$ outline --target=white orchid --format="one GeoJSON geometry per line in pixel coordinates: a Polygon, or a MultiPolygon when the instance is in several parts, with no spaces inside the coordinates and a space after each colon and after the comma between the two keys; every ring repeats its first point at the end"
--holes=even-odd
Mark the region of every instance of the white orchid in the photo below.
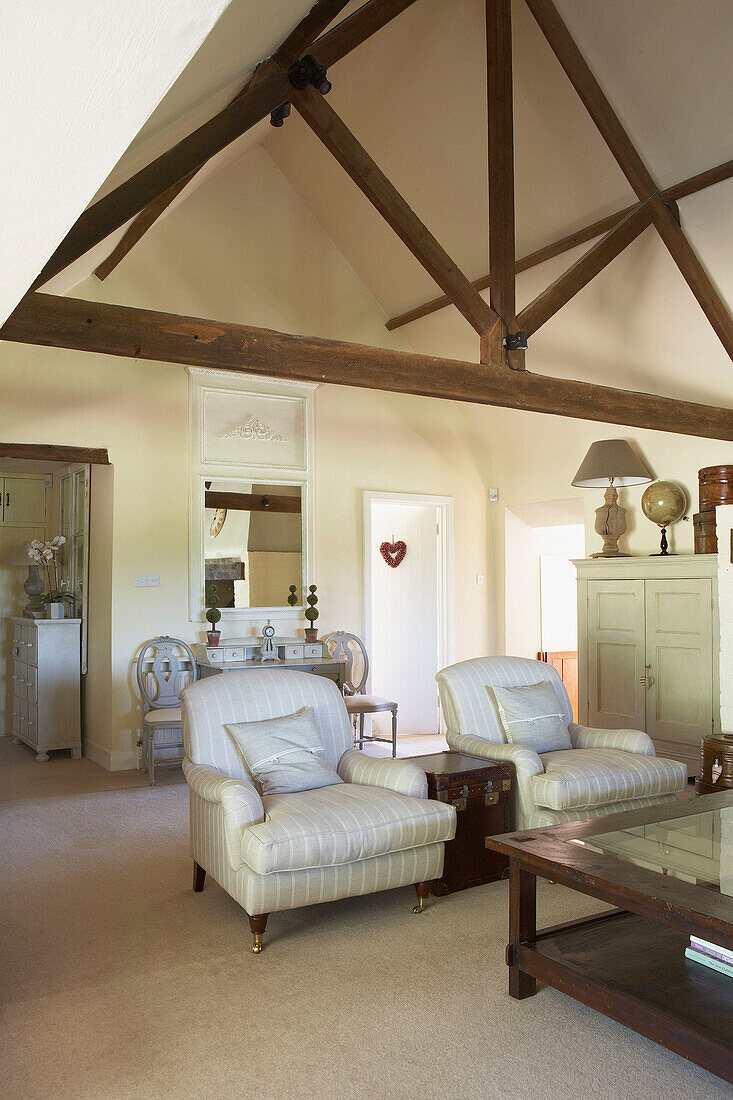
{"type": "Polygon", "coordinates": [[[41,553],[43,558],[47,561],[52,561],[54,557],[54,553],[52,547],[46,546],[41,553]]]}
{"type": "Polygon", "coordinates": [[[41,553],[39,548],[31,544],[28,548],[28,556],[33,560],[37,562],[41,562],[42,558],[41,553]]]}
{"type": "Polygon", "coordinates": [[[40,540],[36,539],[32,539],[29,543],[29,549],[31,548],[37,550],[43,549],[44,543],[40,540]]]}
{"type": "Polygon", "coordinates": [[[67,542],[66,537],[62,535],[56,535],[51,541],[49,545],[52,547],[59,547],[63,546],[67,542]]]}

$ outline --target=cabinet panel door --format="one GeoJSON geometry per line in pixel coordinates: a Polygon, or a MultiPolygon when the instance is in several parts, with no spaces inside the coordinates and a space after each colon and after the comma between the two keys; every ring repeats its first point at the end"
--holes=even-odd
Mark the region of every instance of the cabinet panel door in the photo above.
{"type": "Polygon", "coordinates": [[[588,645],[587,682],[590,726],[605,728],[645,728],[645,707],[644,688],[639,679],[644,675],[644,582],[640,580],[593,580],[588,582],[588,645]]]}
{"type": "Polygon", "coordinates": [[[3,517],[4,522],[23,525],[37,525],[41,526],[45,525],[46,501],[46,492],[44,479],[20,478],[6,476],[4,480],[3,495],[3,502],[4,506],[3,517]]]}
{"type": "Polygon", "coordinates": [[[647,690],[647,731],[653,740],[664,742],[663,750],[671,755],[676,743],[697,757],[700,739],[712,732],[713,706],[712,628],[712,588],[710,579],[646,581],[646,657],[648,685],[647,690]]]}

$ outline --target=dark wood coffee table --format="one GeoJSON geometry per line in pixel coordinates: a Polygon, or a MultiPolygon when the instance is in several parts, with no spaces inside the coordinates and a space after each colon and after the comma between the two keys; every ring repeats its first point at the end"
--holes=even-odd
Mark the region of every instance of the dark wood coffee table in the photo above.
{"type": "Polygon", "coordinates": [[[629,812],[485,839],[487,847],[510,857],[510,916],[507,955],[510,994],[517,999],[534,995],[538,979],[630,1027],[733,1083],[733,979],[684,957],[691,934],[733,951],[733,790],[629,812]],[[536,926],[536,876],[542,877],[622,908],[537,932],[536,926]]]}

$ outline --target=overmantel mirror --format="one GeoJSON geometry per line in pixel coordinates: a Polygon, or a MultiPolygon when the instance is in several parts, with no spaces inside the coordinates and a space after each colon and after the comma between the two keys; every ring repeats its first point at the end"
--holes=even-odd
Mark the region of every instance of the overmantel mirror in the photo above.
{"type": "Polygon", "coordinates": [[[302,619],[306,586],[313,574],[311,530],[312,502],[312,402],[314,386],[190,368],[191,421],[190,580],[190,620],[203,623],[206,608],[214,603],[221,609],[222,625],[228,620],[302,619]],[[296,605],[288,604],[291,586],[295,587],[296,605]]]}
{"type": "Polygon", "coordinates": [[[206,478],[204,482],[203,505],[203,545],[204,601],[206,605],[216,604],[222,611],[222,617],[236,617],[236,613],[256,610],[259,616],[264,609],[292,610],[287,601],[291,584],[296,589],[297,605],[301,606],[305,582],[306,507],[303,485],[226,478],[206,478]]]}

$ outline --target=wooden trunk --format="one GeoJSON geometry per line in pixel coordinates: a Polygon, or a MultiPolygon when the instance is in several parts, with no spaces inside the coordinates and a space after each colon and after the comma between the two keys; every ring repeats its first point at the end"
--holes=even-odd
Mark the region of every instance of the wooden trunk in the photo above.
{"type": "Polygon", "coordinates": [[[693,516],[694,536],[694,554],[704,554],[717,553],[716,510],[714,508],[708,511],[699,512],[693,516]]]}
{"type": "Polygon", "coordinates": [[[433,886],[433,892],[439,896],[506,877],[508,865],[506,857],[486,850],[485,837],[501,834],[510,830],[511,789],[513,781],[513,770],[510,764],[497,764],[453,752],[444,752],[410,759],[426,772],[429,797],[453,805],[457,812],[457,829],[455,839],[446,844],[443,875],[433,886]]]}
{"type": "Polygon", "coordinates": [[[733,465],[718,465],[701,469],[698,474],[699,482],[699,508],[701,513],[713,510],[720,504],[733,504],[733,465]]]}

